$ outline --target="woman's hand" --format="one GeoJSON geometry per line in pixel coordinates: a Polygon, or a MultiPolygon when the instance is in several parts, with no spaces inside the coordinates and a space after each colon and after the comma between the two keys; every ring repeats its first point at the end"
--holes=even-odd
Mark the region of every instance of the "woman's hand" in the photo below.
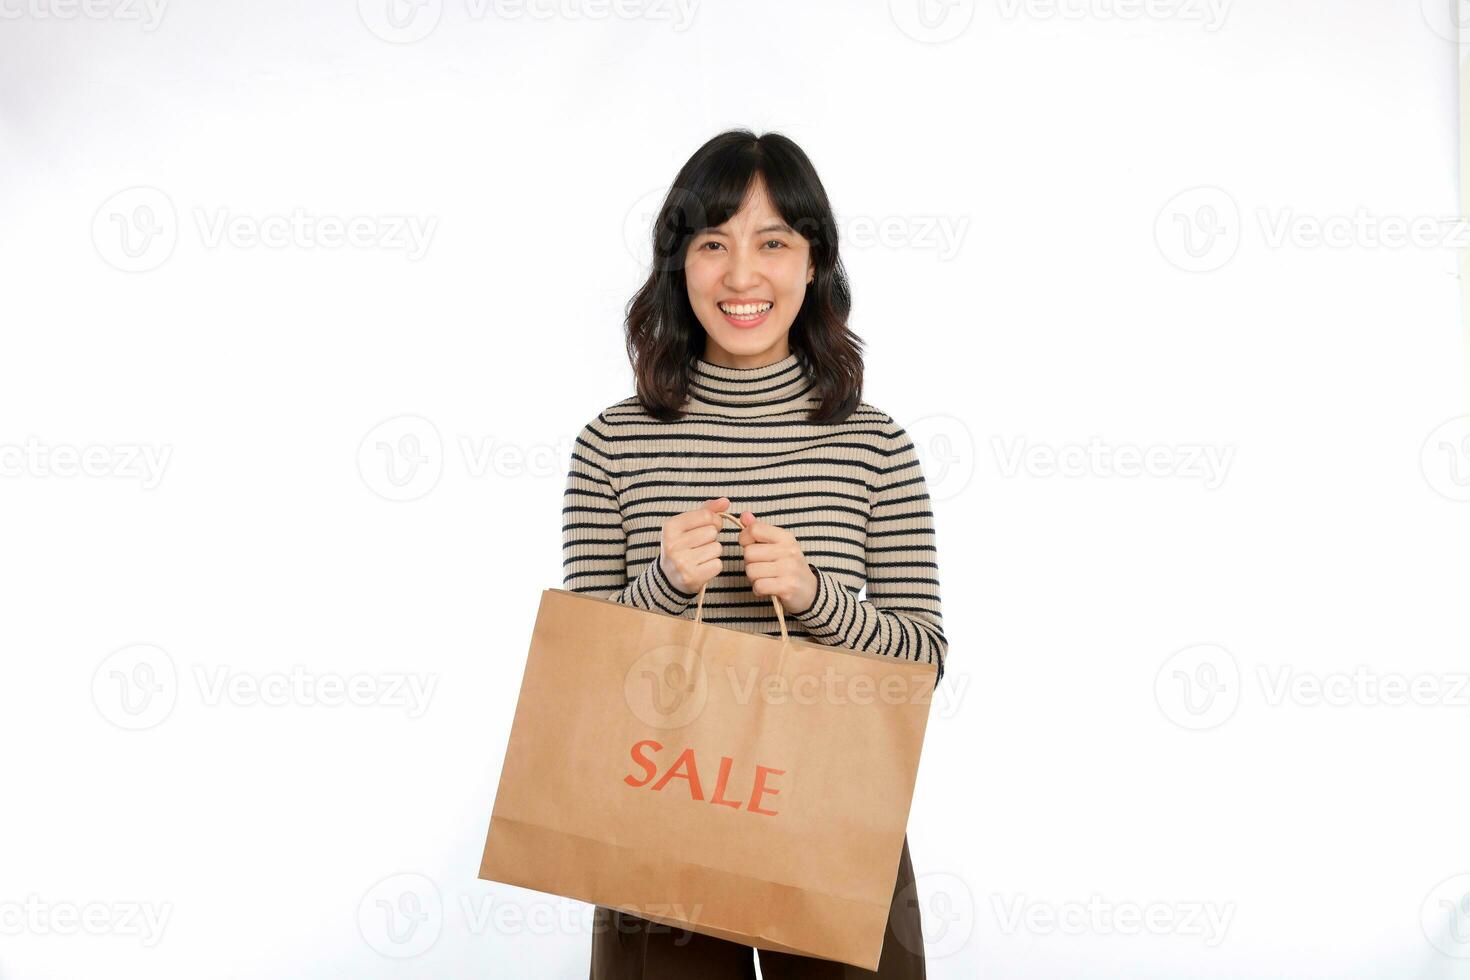
{"type": "Polygon", "coordinates": [[[722,567],[720,557],[722,546],[716,537],[724,521],[718,513],[727,510],[730,502],[727,497],[704,502],[700,508],[672,516],[661,527],[659,563],[664,574],[674,586],[686,593],[698,593],[703,586],[720,574],[722,567]]]}
{"type": "Polygon", "coordinates": [[[777,596],[785,611],[794,614],[805,612],[815,600],[818,583],[794,534],[788,530],[757,520],[753,512],[747,511],[740,515],[742,526],[739,541],[744,551],[746,573],[752,584],[752,590],[758,595],[777,596]]]}

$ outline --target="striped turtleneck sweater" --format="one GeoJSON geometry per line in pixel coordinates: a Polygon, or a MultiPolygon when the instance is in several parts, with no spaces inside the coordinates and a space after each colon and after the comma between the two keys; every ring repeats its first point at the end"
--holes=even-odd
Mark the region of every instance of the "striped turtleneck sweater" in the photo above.
{"type": "MultiPolygon", "coordinates": [[[[911,438],[889,415],[862,401],[845,420],[816,424],[806,418],[817,402],[812,380],[794,353],[760,368],[728,368],[700,359],[695,362],[683,417],[665,423],[648,414],[635,395],[606,408],[576,438],[564,493],[563,534],[564,589],[692,619],[697,595],[675,587],[658,562],[663,521],[715,498],[729,497],[731,515],[745,511],[794,533],[819,584],[810,608],[786,614],[791,637],[937,665],[936,686],[943,673],[947,643],[942,627],[935,529],[925,480],[911,438]]],[[[703,620],[726,627],[778,637],[779,627],[770,597],[754,594],[746,577],[738,529],[724,524],[721,573],[707,585],[703,620]]]]}

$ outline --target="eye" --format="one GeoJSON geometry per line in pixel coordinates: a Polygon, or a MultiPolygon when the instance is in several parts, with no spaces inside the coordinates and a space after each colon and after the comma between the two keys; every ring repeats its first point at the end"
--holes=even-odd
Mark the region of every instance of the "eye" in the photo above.
{"type": "Polygon", "coordinates": [[[767,245],[776,245],[781,248],[785,248],[787,247],[785,243],[779,240],[770,240],[765,243],[767,245]]]}
{"type": "Polygon", "coordinates": [[[712,240],[702,243],[699,247],[700,250],[704,250],[709,246],[713,246],[722,247],[721,243],[717,241],[712,240]]]}

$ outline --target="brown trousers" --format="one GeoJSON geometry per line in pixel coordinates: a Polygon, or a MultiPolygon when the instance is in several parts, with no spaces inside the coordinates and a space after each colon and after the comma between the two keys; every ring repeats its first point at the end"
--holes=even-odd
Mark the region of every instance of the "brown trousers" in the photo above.
{"type": "MultiPolygon", "coordinates": [[[[595,909],[589,980],[756,980],[753,947],[657,923],[598,905],[595,909]]],[[[763,980],[857,980],[864,977],[880,980],[923,980],[926,976],[922,927],[908,843],[905,835],[880,961],[876,972],[824,959],[757,949],[763,980]]]]}

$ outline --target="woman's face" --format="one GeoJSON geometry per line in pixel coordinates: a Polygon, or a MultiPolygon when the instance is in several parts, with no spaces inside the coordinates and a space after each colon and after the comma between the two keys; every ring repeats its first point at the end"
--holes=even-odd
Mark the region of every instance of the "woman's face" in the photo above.
{"type": "Polygon", "coordinates": [[[805,297],[806,287],[815,273],[808,240],[787,225],[771,204],[763,183],[758,177],[740,210],[727,223],[699,231],[691,238],[685,258],[685,272],[690,304],[707,334],[705,360],[728,367],[759,367],[789,355],[787,336],[805,297]]]}

